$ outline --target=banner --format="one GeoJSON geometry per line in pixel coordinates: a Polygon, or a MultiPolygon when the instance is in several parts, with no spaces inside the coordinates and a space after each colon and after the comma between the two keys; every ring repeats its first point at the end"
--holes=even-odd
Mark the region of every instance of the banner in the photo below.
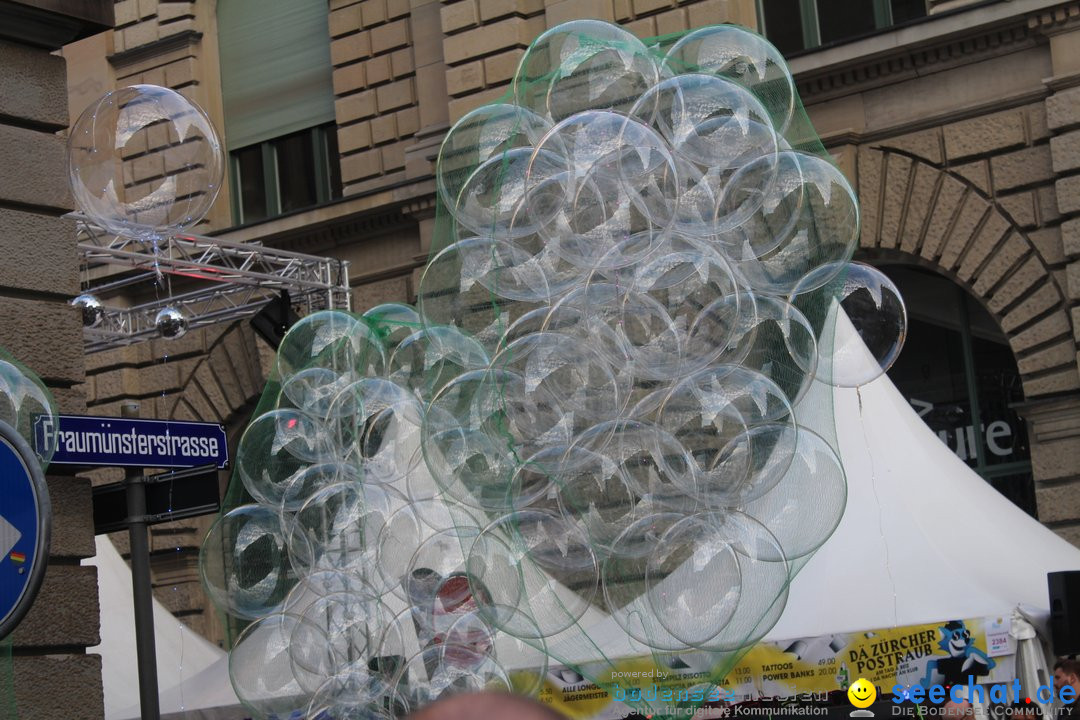
{"type": "Polygon", "coordinates": [[[705,706],[692,718],[729,717],[732,704],[786,699],[823,704],[831,692],[845,690],[860,677],[878,687],[878,694],[890,693],[895,686],[967,683],[968,674],[975,677],[975,683],[1011,682],[1015,675],[1015,644],[1009,633],[1009,616],[976,618],[839,635],[821,636],[776,643],[760,643],[751,648],[724,677],[713,680],[713,655],[701,651],[666,655],[661,666],[649,657],[618,661],[602,670],[585,666],[581,671],[598,681],[590,682],[568,667],[552,666],[540,699],[572,717],[611,720],[632,715],[636,701],[643,699],[661,715],[663,708],[683,708],[681,716],[691,707],[705,706]]]}

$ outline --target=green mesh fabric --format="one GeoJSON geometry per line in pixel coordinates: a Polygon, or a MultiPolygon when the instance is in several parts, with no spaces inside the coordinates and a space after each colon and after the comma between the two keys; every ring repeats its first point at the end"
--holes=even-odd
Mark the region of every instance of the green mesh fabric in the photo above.
{"type": "MultiPolygon", "coordinates": [[[[238,634],[230,670],[239,698],[259,717],[383,717],[402,714],[448,693],[485,688],[512,690],[556,702],[545,669],[564,665],[639,712],[653,717],[684,716],[721,684],[730,668],[780,619],[791,580],[836,528],[846,503],[846,483],[836,447],[830,387],[858,383],[880,368],[877,357],[835,355],[844,321],[837,304],[852,295],[850,259],[858,238],[858,208],[850,185],[828,156],[805,115],[783,58],[765,39],[736,26],[715,26],[641,42],[621,28],[597,21],[575,21],[547,31],[531,45],[506,96],[465,116],[447,134],[437,168],[438,219],[416,306],[385,304],[358,315],[333,310],[305,317],[283,339],[272,378],[240,443],[223,513],[204,543],[200,565],[208,591],[238,634]],[[678,665],[697,668],[696,690],[668,700],[624,684],[627,672],[678,665]]],[[[606,700],[560,707],[579,716],[601,710],[606,700]]]]}

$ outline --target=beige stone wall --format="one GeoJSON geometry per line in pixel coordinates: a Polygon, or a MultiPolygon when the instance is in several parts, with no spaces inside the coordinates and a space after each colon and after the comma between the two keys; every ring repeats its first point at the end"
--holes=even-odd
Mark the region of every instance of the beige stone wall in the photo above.
{"type": "Polygon", "coordinates": [[[841,48],[819,53],[836,60],[834,68],[796,61],[803,100],[818,131],[856,183],[862,210],[861,252],[864,258],[908,261],[929,267],[955,280],[980,300],[1006,333],[1017,360],[1027,401],[1020,409],[1029,422],[1039,519],[1070,541],[1080,546],[1080,377],[1077,352],[1080,264],[1074,226],[1080,227],[1080,173],[1080,101],[1074,74],[1080,69],[1080,47],[1075,10],[1063,3],[1060,11],[1006,17],[985,28],[950,30],[933,47],[895,51],[867,63],[864,57],[887,48],[866,41],[846,59],[841,48]]]}
{"type": "MultiPolygon", "coordinates": [[[[193,332],[176,341],[157,340],[86,356],[86,390],[91,412],[103,415],[120,415],[123,405],[138,403],[140,417],[224,423],[232,451],[265,384],[269,368],[267,348],[246,323],[235,323],[193,332]]],[[[155,597],[187,625],[213,641],[225,644],[223,628],[201,585],[198,570],[199,546],[215,516],[205,516],[151,526],[150,530],[151,570],[155,597]]],[[[94,485],[119,481],[124,474],[118,469],[93,472],[94,485]]],[[[111,533],[110,538],[125,558],[129,555],[128,533],[111,533]]],[[[222,496],[230,473],[219,473],[222,496]]]]}
{"type": "MultiPolygon", "coordinates": [[[[151,0],[114,0],[116,25],[113,31],[83,42],[90,47],[69,48],[81,60],[100,64],[100,49],[106,49],[110,85],[105,90],[137,84],[153,84],[172,88],[197,103],[207,112],[224,142],[224,123],[218,66],[215,1],[184,2],[151,0]]],[[[161,132],[159,137],[146,135],[155,146],[132,147],[130,152],[139,154],[125,166],[126,193],[134,200],[167,171],[159,150],[170,140],[161,132]]],[[[229,188],[226,184],[209,215],[199,227],[200,231],[229,226],[230,222],[229,188]]]]}
{"type": "MultiPolygon", "coordinates": [[[[1076,350],[1080,292],[1080,40],[1074,27],[1080,8],[1063,1],[1050,10],[1025,14],[1016,3],[996,3],[899,31],[805,55],[791,62],[808,112],[829,149],[859,190],[864,222],[861,251],[865,257],[902,257],[946,273],[981,299],[1009,337],[1024,380],[1041,519],[1074,543],[1080,544],[1080,386],[1076,350]]],[[[620,22],[642,38],[725,21],[755,26],[754,0],[330,0],[328,22],[344,201],[228,233],[230,240],[259,240],[306,252],[349,259],[355,310],[381,302],[413,300],[433,230],[434,163],[442,136],[453,122],[474,107],[504,95],[525,47],[543,30],[566,20],[589,17],[620,22]]],[[[106,413],[124,398],[140,398],[145,416],[219,418],[222,411],[239,418],[253,396],[241,377],[205,368],[222,335],[215,331],[186,341],[185,350],[159,343],[88,358],[89,395],[92,409],[106,413]]],[[[109,64],[115,85],[136,81],[170,84],[199,101],[222,128],[213,1],[119,0],[109,64]]],[[[154,540],[178,543],[189,557],[154,576],[177,584],[188,573],[198,528],[154,540]]],[[[206,620],[197,618],[194,590],[182,608],[194,626],[206,629],[206,620]]],[[[220,198],[210,226],[228,225],[228,200],[220,198]]],[[[965,0],[932,3],[934,13],[964,7],[965,0]]],[[[87,73],[71,91],[85,94],[97,73],[87,73]]],[[[254,342],[246,328],[233,328],[227,336],[254,342]]]]}
{"type": "MultiPolygon", "coordinates": [[[[40,48],[0,39],[0,144],[5,154],[0,169],[0,316],[0,345],[41,377],[52,390],[62,412],[85,412],[84,373],[80,320],[67,303],[78,291],[78,268],[72,223],[59,218],[72,207],[66,181],[64,130],[68,123],[65,60],[40,48]]],[[[91,517],[90,481],[57,471],[47,479],[53,514],[53,529],[47,574],[35,603],[13,635],[15,705],[19,716],[48,719],[102,717],[100,657],[83,653],[99,641],[96,568],[79,566],[82,559],[95,554],[91,517]]],[[[13,698],[3,695],[0,704],[5,707],[13,698]]]]}

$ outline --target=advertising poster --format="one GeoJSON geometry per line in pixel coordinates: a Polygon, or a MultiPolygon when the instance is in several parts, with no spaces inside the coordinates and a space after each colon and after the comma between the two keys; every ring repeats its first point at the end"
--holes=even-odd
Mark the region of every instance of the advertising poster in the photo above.
{"type": "Polygon", "coordinates": [[[569,667],[551,666],[540,699],[572,717],[605,720],[634,717],[641,698],[660,715],[666,707],[675,715],[698,718],[732,717],[740,703],[783,701],[805,703],[809,715],[815,705],[825,705],[831,692],[843,692],[861,677],[877,687],[879,694],[889,693],[895,685],[966,684],[969,674],[980,684],[1011,681],[1014,677],[1014,641],[1009,634],[1008,617],[986,617],[893,628],[842,635],[821,636],[777,643],[760,643],[751,648],[723,678],[714,678],[713,656],[703,652],[667,655],[662,666],[649,657],[618,661],[604,669],[584,668],[599,684],[588,681],[569,667]],[[612,692],[600,686],[610,682],[612,692]]]}

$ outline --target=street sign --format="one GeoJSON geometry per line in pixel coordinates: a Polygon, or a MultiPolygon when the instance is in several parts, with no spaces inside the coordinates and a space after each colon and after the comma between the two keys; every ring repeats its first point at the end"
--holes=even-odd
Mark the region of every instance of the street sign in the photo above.
{"type": "Polygon", "coordinates": [[[27,443],[15,430],[4,422],[0,422],[0,639],[6,637],[21,620],[33,602],[40,587],[47,566],[51,527],[51,507],[46,483],[36,457],[27,443]]]}
{"type": "Polygon", "coordinates": [[[68,415],[51,416],[43,415],[36,418],[34,435],[35,446],[40,449],[54,442],[56,448],[51,459],[52,464],[78,465],[83,466],[174,468],[195,467],[212,463],[222,470],[228,466],[228,449],[224,427],[217,423],[209,423],[68,415]],[[55,416],[58,426],[51,427],[55,416]]]}
{"type": "MultiPolygon", "coordinates": [[[[145,485],[146,505],[143,520],[147,526],[217,512],[220,508],[218,469],[213,463],[205,466],[138,478],[145,485]]],[[[130,481],[123,481],[94,487],[92,491],[94,527],[95,535],[104,534],[127,529],[130,523],[126,493],[130,481]]]]}

